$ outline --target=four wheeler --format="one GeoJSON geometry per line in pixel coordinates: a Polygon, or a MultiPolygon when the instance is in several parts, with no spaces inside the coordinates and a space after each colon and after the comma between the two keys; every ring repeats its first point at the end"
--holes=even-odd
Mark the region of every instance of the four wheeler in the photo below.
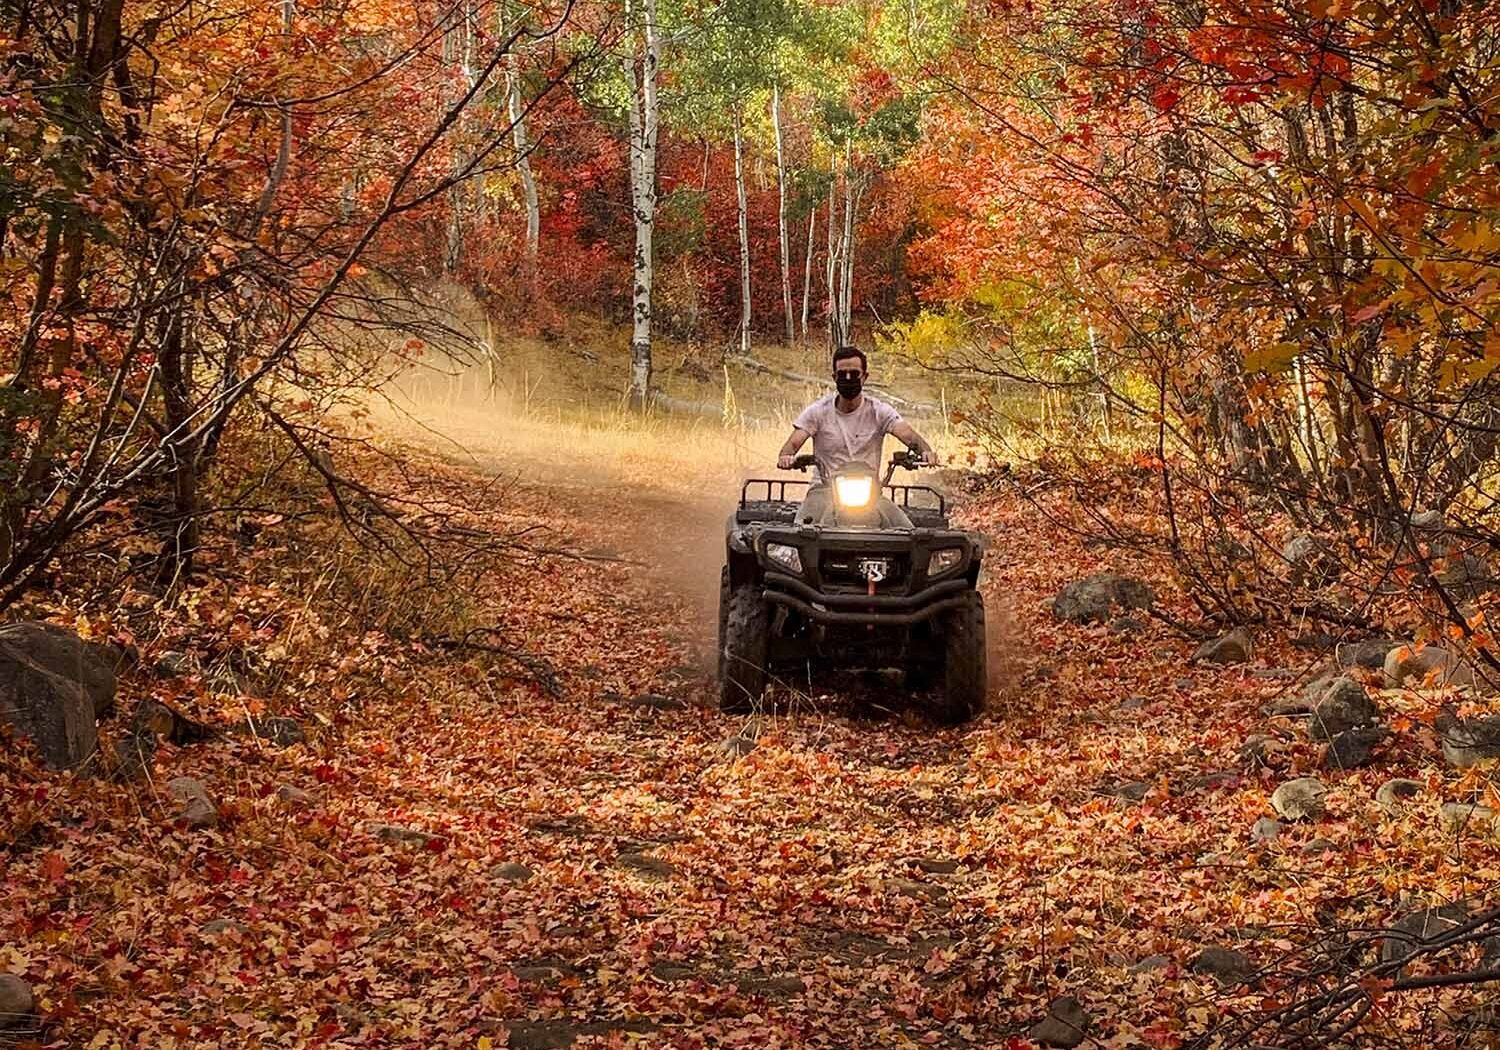
{"type": "MultiPolygon", "coordinates": [[[[744,482],[738,507],[728,520],[719,612],[719,674],[721,710],[740,713],[756,708],[770,679],[814,661],[820,667],[900,669],[913,690],[930,681],[943,687],[928,711],[938,722],[957,725],[981,711],[986,689],[985,609],[976,586],[984,549],[981,536],[949,527],[946,500],[929,486],[890,484],[896,466],[912,469],[928,465],[914,452],[897,452],[881,480],[863,466],[843,471],[827,480],[831,498],[820,520],[798,520],[805,481],[757,478],[744,482]],[[893,523],[892,505],[901,507],[912,524],[893,523]]],[[[795,470],[813,466],[813,456],[796,458],[795,470]]]]}

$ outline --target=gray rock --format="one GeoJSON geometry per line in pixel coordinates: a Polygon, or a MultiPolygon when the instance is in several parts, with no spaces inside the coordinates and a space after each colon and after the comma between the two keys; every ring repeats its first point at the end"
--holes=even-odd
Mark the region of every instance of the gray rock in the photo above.
{"type": "Polygon", "coordinates": [[[1271,804],[1278,814],[1287,820],[1296,821],[1317,819],[1325,810],[1326,787],[1317,778],[1303,777],[1285,782],[1274,791],[1271,798],[1271,804]]]}
{"type": "Polygon", "coordinates": [[[1136,695],[1128,698],[1120,702],[1117,706],[1118,710],[1125,711],[1140,710],[1147,706],[1149,702],[1147,697],[1136,695]]]}
{"type": "Polygon", "coordinates": [[[1092,1023],[1092,1018],[1073,996],[1063,996],[1051,1002],[1047,1016],[1031,1028],[1028,1037],[1030,1041],[1041,1046],[1054,1047],[1071,1050],[1083,1042],[1092,1023]]]}
{"type": "Polygon", "coordinates": [[[1432,908],[1425,909],[1406,916],[1389,927],[1387,935],[1381,938],[1380,949],[1381,962],[1388,963],[1402,958],[1415,949],[1445,935],[1468,920],[1469,916],[1468,909],[1461,903],[1456,902],[1432,908]]]}
{"type": "Polygon", "coordinates": [[[1149,586],[1138,580],[1113,573],[1096,573],[1065,586],[1052,601],[1050,612],[1056,619],[1078,624],[1108,623],[1117,607],[1123,610],[1139,609],[1148,610],[1155,605],[1155,595],[1149,586]]]}
{"type": "Polygon", "coordinates": [[[1254,650],[1253,641],[1248,631],[1243,628],[1236,628],[1221,636],[1205,642],[1194,652],[1192,659],[1196,662],[1208,662],[1226,665],[1249,662],[1253,657],[1254,650]]]}
{"type": "Polygon", "coordinates": [[[1379,710],[1363,686],[1348,677],[1339,677],[1330,682],[1312,708],[1309,735],[1315,740],[1328,740],[1355,727],[1375,725],[1379,720],[1379,710]]]}
{"type": "Polygon", "coordinates": [[[1444,803],[1441,808],[1440,816],[1443,825],[1448,831],[1460,834],[1468,832],[1483,835],[1492,835],[1500,831],[1500,812],[1489,806],[1471,803],[1444,803]]]}
{"type": "Polygon", "coordinates": [[[212,937],[232,931],[240,935],[249,933],[249,928],[238,921],[226,918],[220,918],[205,922],[201,928],[201,932],[206,935],[212,937]]]}
{"type": "Polygon", "coordinates": [[[1382,671],[1387,657],[1392,650],[1401,646],[1403,642],[1387,639],[1369,639],[1355,642],[1342,642],[1335,646],[1334,659],[1340,670],[1356,669],[1376,671],[1382,671]]]}
{"type": "Polygon", "coordinates": [[[903,860],[903,864],[914,867],[929,874],[946,875],[954,874],[958,870],[959,864],[957,860],[945,858],[910,857],[903,860]]]}
{"type": "Polygon", "coordinates": [[[491,870],[491,876],[497,879],[522,883],[530,881],[535,875],[534,871],[525,865],[511,862],[498,865],[491,870]]]}
{"type": "Polygon", "coordinates": [[[1338,851],[1338,845],[1329,839],[1319,837],[1308,841],[1302,848],[1302,854],[1310,856],[1317,856],[1325,853],[1338,851]]]}
{"type": "Polygon", "coordinates": [[[1338,574],[1340,567],[1337,559],[1327,542],[1309,534],[1299,534],[1291,537],[1283,547],[1281,554],[1288,566],[1293,583],[1318,585],[1328,582],[1338,574]]]}
{"type": "Polygon", "coordinates": [[[722,741],[718,748],[721,754],[732,759],[741,758],[751,753],[756,745],[756,741],[753,737],[737,734],[729,737],[722,741]]]}
{"type": "Polygon", "coordinates": [[[1455,768],[1467,769],[1483,760],[1500,757],[1500,715],[1476,719],[1459,718],[1452,708],[1445,706],[1434,721],[1433,726],[1439,737],[1445,759],[1455,768]]]}
{"type": "Polygon", "coordinates": [[[308,806],[316,804],[319,800],[317,795],[289,784],[282,784],[277,789],[276,793],[279,800],[295,805],[308,806]]]}
{"type": "Polygon", "coordinates": [[[35,1012],[35,998],[30,985],[20,977],[13,974],[5,973],[0,975],[0,1030],[26,1025],[35,1012]]]}
{"type": "Polygon", "coordinates": [[[306,731],[296,719],[278,716],[258,716],[239,723],[235,728],[264,742],[282,748],[306,742],[306,731]]]}
{"type": "Polygon", "coordinates": [[[189,828],[200,829],[216,826],[218,820],[217,808],[202,781],[189,777],[177,777],[167,783],[168,792],[182,805],[176,819],[183,821],[189,828]]]}
{"type": "Polygon", "coordinates": [[[379,822],[368,822],[364,826],[366,832],[382,840],[395,843],[411,843],[425,846],[430,843],[442,840],[443,836],[434,834],[412,827],[379,822]]]}
{"type": "Polygon", "coordinates": [[[1115,635],[1129,636],[1139,634],[1147,628],[1145,621],[1133,616],[1121,615],[1113,618],[1109,623],[1109,630],[1115,635]]]}
{"type": "Polygon", "coordinates": [[[155,671],[163,677],[180,677],[193,674],[196,670],[195,663],[191,657],[181,652],[173,650],[168,650],[161,653],[157,658],[153,666],[155,671]]]}
{"type": "Polygon", "coordinates": [[[1208,946],[1190,962],[1188,968],[1190,972],[1210,976],[1222,985],[1240,984],[1252,977],[1257,969],[1253,961],[1241,951],[1217,946],[1208,946]]]}
{"type": "Polygon", "coordinates": [[[1411,527],[1414,531],[1429,533],[1439,533],[1445,530],[1446,524],[1443,513],[1438,510],[1425,510],[1414,512],[1409,519],[1411,527]]]}
{"type": "Polygon", "coordinates": [[[1456,555],[1449,555],[1437,576],[1438,581],[1443,587],[1467,596],[1477,596],[1490,590],[1497,585],[1497,574],[1491,565],[1482,558],[1468,553],[1461,553],[1456,555]]]}
{"type": "Polygon", "coordinates": [[[1280,822],[1270,817],[1261,817],[1252,828],[1250,835],[1252,842],[1261,843],[1274,841],[1279,837],[1282,829],[1280,822]]]}
{"type": "Polygon", "coordinates": [[[1385,782],[1376,792],[1375,800],[1387,817],[1394,819],[1398,817],[1405,811],[1407,803],[1425,791],[1427,786],[1422,782],[1414,779],[1394,778],[1385,782]]]}
{"type": "Polygon", "coordinates": [[[1108,778],[1101,782],[1096,790],[1101,794],[1124,799],[1135,802],[1140,802],[1148,795],[1153,785],[1146,781],[1126,781],[1108,778]]]}
{"type": "Polygon", "coordinates": [[[807,985],[802,978],[794,975],[783,975],[766,977],[740,977],[736,983],[738,990],[745,994],[766,996],[776,998],[784,998],[805,993],[807,985]]]}
{"type": "Polygon", "coordinates": [[[643,694],[632,699],[630,703],[633,708],[639,711],[676,711],[685,710],[688,706],[686,702],[678,698],[657,694],[643,694]]]}
{"type": "Polygon", "coordinates": [[[936,901],[946,896],[946,890],[941,886],[904,878],[893,878],[885,880],[884,885],[886,891],[897,896],[930,901],[936,901]]]}
{"type": "Polygon", "coordinates": [[[1156,954],[1140,960],[1130,967],[1130,972],[1134,974],[1148,973],[1169,968],[1173,965],[1173,960],[1166,955],[1156,954]]]}
{"type": "Polygon", "coordinates": [[[1241,746],[1240,753],[1242,760],[1252,767],[1265,765],[1269,753],[1276,743],[1276,738],[1270,735],[1257,733],[1249,736],[1241,746]]]}
{"type": "Polygon", "coordinates": [[[29,739],[48,768],[74,769],[94,756],[98,746],[96,720],[114,710],[114,666],[121,656],[104,646],[87,642],[72,632],[47,624],[25,622],[0,626],[0,721],[10,725],[18,735],[29,739]]]}
{"type": "Polygon", "coordinates": [[[1324,768],[1333,771],[1355,769],[1371,764],[1375,759],[1375,749],[1388,737],[1384,727],[1378,726],[1358,726],[1337,734],[1329,743],[1323,760],[1324,768]]]}
{"type": "Polygon", "coordinates": [[[1476,678],[1473,667],[1465,660],[1441,647],[1429,645],[1416,652],[1409,646],[1401,646],[1391,650],[1387,655],[1383,670],[1388,683],[1393,686],[1423,687],[1429,684],[1437,687],[1448,686],[1466,688],[1474,685],[1476,678]]]}

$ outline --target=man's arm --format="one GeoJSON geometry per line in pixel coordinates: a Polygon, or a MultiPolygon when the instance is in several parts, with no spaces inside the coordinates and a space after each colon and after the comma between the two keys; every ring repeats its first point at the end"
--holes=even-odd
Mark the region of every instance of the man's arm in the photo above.
{"type": "Polygon", "coordinates": [[[795,426],[780,451],[777,463],[778,469],[791,469],[795,456],[811,435],[807,431],[795,426]]]}
{"type": "Polygon", "coordinates": [[[902,419],[895,422],[890,426],[890,432],[910,448],[915,448],[920,452],[924,461],[935,464],[941,461],[929,443],[918,432],[902,419]]]}

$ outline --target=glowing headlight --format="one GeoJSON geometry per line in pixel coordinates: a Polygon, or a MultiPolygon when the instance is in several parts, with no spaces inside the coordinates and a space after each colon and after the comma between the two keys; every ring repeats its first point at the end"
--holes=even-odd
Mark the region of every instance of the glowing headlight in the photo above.
{"type": "Polygon", "coordinates": [[[927,573],[929,577],[937,576],[952,570],[963,561],[963,551],[958,548],[948,548],[934,551],[930,557],[927,573]]]}
{"type": "Polygon", "coordinates": [[[871,476],[843,476],[835,478],[835,493],[838,504],[846,508],[857,509],[869,505],[873,497],[874,480],[871,476]]]}
{"type": "Polygon", "coordinates": [[[803,569],[799,551],[796,547],[790,545],[778,543],[769,543],[766,547],[766,555],[770,561],[793,573],[801,573],[803,569]]]}

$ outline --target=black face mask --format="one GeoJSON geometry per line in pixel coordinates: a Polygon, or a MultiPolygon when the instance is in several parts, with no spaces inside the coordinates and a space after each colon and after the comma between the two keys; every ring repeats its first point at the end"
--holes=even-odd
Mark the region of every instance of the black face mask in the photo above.
{"type": "Polygon", "coordinates": [[[837,392],[846,400],[852,400],[860,395],[864,378],[860,370],[839,370],[835,374],[837,392]]]}

